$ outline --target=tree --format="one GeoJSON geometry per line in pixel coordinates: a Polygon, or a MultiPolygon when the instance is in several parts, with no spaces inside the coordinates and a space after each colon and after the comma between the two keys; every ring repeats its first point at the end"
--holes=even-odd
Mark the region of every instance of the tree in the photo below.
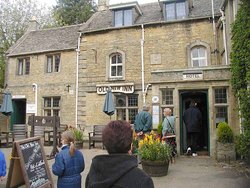
{"type": "Polygon", "coordinates": [[[91,16],[94,12],[95,10],[95,6],[92,0],[58,0],[57,3],[57,4],[54,8],[53,16],[57,22],[57,24],[61,26],[68,25],[80,24],[86,22],[91,16]]]}
{"type": "Polygon", "coordinates": [[[237,14],[235,22],[232,28],[232,38],[231,67],[232,77],[231,82],[236,96],[239,100],[239,109],[241,113],[243,132],[237,139],[237,146],[239,153],[250,160],[250,100],[250,10],[250,0],[241,0],[240,7],[237,14]]]}
{"type": "Polygon", "coordinates": [[[8,49],[24,34],[28,27],[30,19],[35,16],[41,27],[49,27],[55,24],[54,23],[52,16],[51,10],[45,7],[39,6],[37,5],[36,0],[0,0],[0,8],[1,6],[0,13],[0,88],[4,88],[4,84],[5,58],[5,54],[8,49]]]}

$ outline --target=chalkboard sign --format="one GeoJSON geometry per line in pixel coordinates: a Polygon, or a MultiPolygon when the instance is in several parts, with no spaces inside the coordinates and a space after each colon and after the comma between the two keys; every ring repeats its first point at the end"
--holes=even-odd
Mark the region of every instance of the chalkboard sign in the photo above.
{"type": "Polygon", "coordinates": [[[16,142],[14,142],[13,147],[10,166],[7,183],[6,187],[16,187],[24,184],[29,188],[35,188],[46,187],[51,188],[55,186],[53,186],[52,177],[48,165],[45,155],[44,150],[40,137],[35,137],[27,139],[16,142]],[[15,171],[20,171],[18,179],[12,172],[19,173],[15,171]]]}

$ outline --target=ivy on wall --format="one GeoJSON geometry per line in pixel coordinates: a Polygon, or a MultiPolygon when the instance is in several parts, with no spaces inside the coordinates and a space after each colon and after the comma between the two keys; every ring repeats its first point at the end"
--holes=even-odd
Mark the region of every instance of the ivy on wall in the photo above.
{"type": "Polygon", "coordinates": [[[250,159],[250,10],[250,0],[241,0],[240,7],[237,13],[236,19],[233,25],[232,30],[232,41],[231,64],[231,68],[232,76],[231,81],[233,89],[234,89],[235,95],[239,100],[239,109],[241,113],[243,133],[236,138],[236,143],[237,151],[242,155],[248,159],[250,159]]]}

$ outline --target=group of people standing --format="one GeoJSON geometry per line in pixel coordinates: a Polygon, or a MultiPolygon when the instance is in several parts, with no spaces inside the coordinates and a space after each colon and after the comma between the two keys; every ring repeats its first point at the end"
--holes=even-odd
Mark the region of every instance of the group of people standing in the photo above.
{"type": "MultiPolygon", "coordinates": [[[[134,156],[130,155],[132,148],[132,143],[133,131],[135,130],[136,133],[139,138],[145,134],[149,134],[152,129],[152,117],[149,111],[149,106],[144,106],[142,111],[137,114],[134,125],[134,130],[128,122],[119,120],[110,122],[104,127],[102,136],[103,143],[109,155],[99,155],[93,158],[91,166],[86,178],[85,185],[86,188],[98,188],[121,187],[126,187],[135,188],[140,187],[153,188],[154,185],[151,177],[147,175],[144,171],[138,168],[138,161],[134,156]]],[[[60,152],[56,154],[54,163],[52,166],[52,171],[57,177],[58,175],[57,188],[81,188],[82,179],[81,174],[85,168],[85,161],[82,152],[76,149],[74,145],[75,140],[72,131],[65,131],[62,135],[61,140],[62,146],[60,152]]],[[[196,150],[197,136],[200,129],[201,119],[201,115],[194,103],[191,103],[190,108],[185,111],[183,118],[187,128],[188,138],[190,146],[194,153],[196,150]]],[[[164,116],[162,133],[163,138],[169,135],[175,135],[175,116],[172,116],[172,112],[170,108],[165,108],[163,112],[164,116]]],[[[0,180],[6,175],[6,162],[3,154],[0,150],[0,180]]],[[[176,147],[175,136],[169,137],[173,138],[164,140],[171,145],[173,151],[172,156],[173,158],[177,154],[176,147]]]]}

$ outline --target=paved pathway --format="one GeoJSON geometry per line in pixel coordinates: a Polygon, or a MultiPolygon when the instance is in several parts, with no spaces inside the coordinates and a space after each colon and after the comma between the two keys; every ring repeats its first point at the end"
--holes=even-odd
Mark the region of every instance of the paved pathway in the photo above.
{"type": "MultiPolygon", "coordinates": [[[[219,164],[215,161],[209,157],[205,156],[191,157],[181,156],[176,159],[176,164],[170,164],[169,168],[168,175],[163,177],[153,177],[155,188],[250,188],[250,177],[243,173],[242,168],[236,168],[231,165],[225,165],[219,164]]],[[[90,167],[92,158],[96,155],[106,153],[106,151],[99,148],[90,150],[86,147],[82,151],[84,155],[86,164],[86,168],[82,174],[82,187],[84,187],[85,179],[90,167]]],[[[11,148],[1,148],[4,153],[5,153],[6,159],[9,159],[11,148]]],[[[51,150],[51,147],[45,147],[45,153],[49,154],[51,150]]],[[[48,161],[50,169],[54,161],[54,159],[48,161]]],[[[2,181],[4,182],[0,182],[0,188],[5,186],[6,181],[2,181]]],[[[57,177],[52,175],[55,186],[56,185],[57,177]]],[[[9,160],[7,160],[7,167],[9,167],[9,160]]],[[[138,166],[141,168],[141,165],[138,166]]]]}

